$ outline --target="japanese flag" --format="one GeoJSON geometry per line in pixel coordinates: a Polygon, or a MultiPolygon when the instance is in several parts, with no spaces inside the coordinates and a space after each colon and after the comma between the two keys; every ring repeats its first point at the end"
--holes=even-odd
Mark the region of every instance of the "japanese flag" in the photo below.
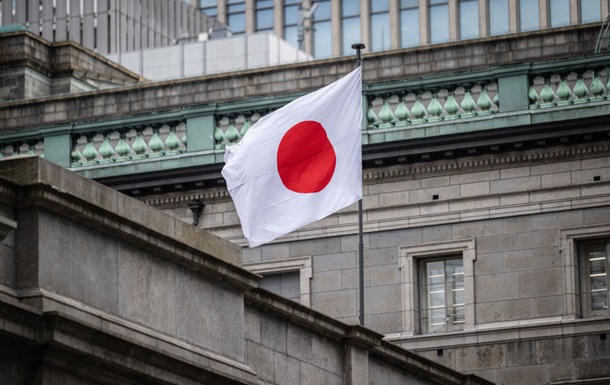
{"type": "Polygon", "coordinates": [[[357,69],[334,83],[298,99],[262,118],[250,128],[239,143],[226,148],[225,163],[222,173],[239,216],[243,232],[251,248],[271,241],[294,230],[321,219],[361,199],[362,195],[361,129],[362,125],[362,100],[361,69],[357,69]]]}

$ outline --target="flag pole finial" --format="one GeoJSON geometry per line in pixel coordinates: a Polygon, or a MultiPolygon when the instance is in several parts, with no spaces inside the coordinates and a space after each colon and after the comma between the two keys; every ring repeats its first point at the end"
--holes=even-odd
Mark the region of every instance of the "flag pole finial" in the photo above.
{"type": "Polygon", "coordinates": [[[356,51],[356,62],[358,68],[361,64],[361,50],[367,47],[362,43],[355,43],[351,45],[352,49],[355,49],[356,51]]]}

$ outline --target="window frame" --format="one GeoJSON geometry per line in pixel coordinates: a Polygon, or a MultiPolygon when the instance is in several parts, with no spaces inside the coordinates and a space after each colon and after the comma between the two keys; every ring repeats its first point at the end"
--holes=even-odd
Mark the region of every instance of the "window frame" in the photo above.
{"type": "MultiPolygon", "coordinates": [[[[456,332],[460,332],[474,329],[475,325],[474,270],[474,262],[476,258],[475,238],[420,244],[399,247],[399,265],[401,272],[401,279],[403,323],[403,331],[400,336],[410,336],[422,334],[430,335],[439,333],[423,333],[420,300],[421,294],[419,288],[419,271],[421,262],[446,257],[461,256],[463,261],[464,279],[464,302],[465,318],[464,329],[456,332]]],[[[441,333],[455,333],[451,331],[441,333]]]]}
{"type": "Polygon", "coordinates": [[[300,274],[300,304],[311,308],[311,281],[313,273],[311,256],[304,256],[295,258],[256,262],[243,264],[243,268],[251,272],[262,276],[266,275],[286,273],[298,271],[300,274]]]}
{"type": "Polygon", "coordinates": [[[583,305],[581,279],[580,273],[581,257],[579,248],[581,243],[584,242],[597,239],[610,238],[610,225],[592,225],[578,227],[559,229],[560,245],[560,249],[564,271],[565,294],[564,297],[564,318],[569,319],[593,317],[597,315],[587,314],[583,311],[583,305]]]}
{"type": "MultiPolygon", "coordinates": [[[[443,308],[445,320],[450,317],[449,310],[456,305],[449,294],[450,281],[447,279],[446,272],[447,265],[449,261],[460,261],[463,275],[463,258],[461,254],[455,254],[453,255],[445,255],[435,258],[421,258],[418,260],[419,278],[419,289],[420,307],[419,311],[421,315],[420,320],[420,328],[423,334],[435,334],[442,332],[463,331],[465,322],[460,322],[460,326],[453,326],[456,324],[451,324],[445,323],[445,330],[439,331],[432,331],[428,322],[424,322],[426,313],[431,309],[430,299],[432,291],[431,286],[443,285],[443,308]],[[428,273],[428,265],[432,263],[443,263],[443,281],[431,284],[426,280],[431,277],[428,273]]],[[[464,283],[462,278],[462,286],[461,290],[465,292],[464,283]]],[[[462,307],[466,308],[463,302],[462,307]]]]}

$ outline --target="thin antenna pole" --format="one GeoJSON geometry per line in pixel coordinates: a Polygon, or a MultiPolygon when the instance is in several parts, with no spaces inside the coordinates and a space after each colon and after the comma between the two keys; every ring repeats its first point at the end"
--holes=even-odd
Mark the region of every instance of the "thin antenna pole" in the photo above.
{"type": "MultiPolygon", "coordinates": [[[[362,198],[358,202],[358,215],[359,257],[359,322],[361,326],[364,326],[364,255],[363,232],[363,219],[362,198]]],[[[352,44],[352,48],[356,50],[356,66],[361,67],[361,50],[365,48],[365,45],[361,43],[352,44]]]]}

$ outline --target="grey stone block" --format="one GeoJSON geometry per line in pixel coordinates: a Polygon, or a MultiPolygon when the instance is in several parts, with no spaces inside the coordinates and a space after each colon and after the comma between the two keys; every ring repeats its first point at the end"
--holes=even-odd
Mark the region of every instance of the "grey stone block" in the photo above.
{"type": "Polygon", "coordinates": [[[475,296],[477,303],[500,301],[520,298],[519,293],[520,278],[519,273],[513,272],[515,273],[509,273],[485,275],[479,275],[475,281],[475,296]]]}
{"type": "Polygon", "coordinates": [[[564,314],[564,300],[563,296],[554,296],[541,298],[535,300],[535,316],[542,318],[547,317],[560,316],[564,314]]]}
{"type": "Polygon", "coordinates": [[[271,316],[267,316],[264,322],[261,323],[261,344],[278,352],[285,354],[287,350],[287,338],[286,323],[281,319],[271,316]]]}
{"type": "Polygon", "coordinates": [[[334,291],[342,289],[342,274],[341,270],[334,270],[332,271],[328,271],[316,272],[313,277],[311,281],[311,293],[334,291]]]}
{"type": "Polygon", "coordinates": [[[383,265],[379,266],[371,266],[369,270],[369,281],[371,286],[375,286],[398,285],[400,284],[400,271],[397,265],[383,265]]]}
{"type": "Polygon", "coordinates": [[[456,355],[456,369],[459,371],[467,371],[496,368],[501,368],[506,366],[506,347],[501,345],[482,345],[484,346],[468,347],[461,349],[460,353],[456,355]]]}
{"type": "Polygon", "coordinates": [[[244,361],[244,311],[243,298],[240,292],[207,280],[200,276],[186,269],[176,269],[176,286],[175,325],[177,337],[196,345],[237,360],[244,361]]]}
{"type": "Polygon", "coordinates": [[[290,244],[290,257],[299,257],[309,255],[313,256],[331,253],[341,253],[341,241],[340,237],[300,241],[294,242],[290,244]]]}
{"type": "Polygon", "coordinates": [[[533,229],[537,230],[540,229],[553,229],[583,225],[584,219],[582,210],[572,210],[570,211],[555,212],[536,215],[532,218],[533,229]]]}
{"type": "Polygon", "coordinates": [[[313,363],[314,365],[332,373],[339,374],[343,374],[343,350],[340,345],[322,336],[314,335],[312,339],[313,363]]]}
{"type": "Polygon", "coordinates": [[[289,356],[305,362],[311,362],[313,358],[313,349],[312,334],[308,331],[295,325],[288,323],[286,332],[287,354],[289,356]]]}
{"type": "Polygon", "coordinates": [[[402,312],[393,312],[395,313],[372,314],[369,318],[370,320],[369,327],[377,332],[384,334],[391,333],[401,332],[403,329],[403,316],[402,312]]]}
{"type": "Polygon", "coordinates": [[[550,246],[552,247],[538,248],[532,250],[533,267],[536,269],[547,268],[555,266],[560,266],[562,262],[562,257],[557,247],[550,246]]]}
{"type": "MultiPolygon", "coordinates": [[[[97,231],[42,210],[38,217],[40,229],[44,229],[44,237],[40,235],[37,254],[32,256],[38,259],[38,273],[33,277],[38,279],[38,286],[80,301],[90,306],[104,310],[113,314],[117,314],[119,303],[119,294],[118,290],[119,280],[119,249],[124,250],[126,245],[121,245],[119,240],[104,236],[97,231]]],[[[32,242],[33,233],[26,238],[19,237],[18,242],[32,242]]]]}
{"type": "Polygon", "coordinates": [[[332,317],[349,317],[357,314],[357,290],[342,290],[338,291],[317,293],[312,293],[311,297],[312,301],[312,308],[313,308],[332,317]]]}
{"type": "Polygon", "coordinates": [[[452,226],[452,239],[458,239],[475,238],[500,234],[502,233],[502,220],[498,219],[492,220],[471,222],[457,223],[452,226]]]}
{"type": "Polygon", "coordinates": [[[385,285],[387,286],[367,287],[365,289],[365,309],[367,314],[388,313],[401,311],[402,307],[401,301],[402,295],[400,285],[385,285]]]}
{"type": "Polygon", "coordinates": [[[535,313],[534,308],[534,299],[520,299],[518,300],[505,301],[505,314],[504,319],[505,321],[518,320],[525,320],[534,318],[535,313]]]}
{"type": "Polygon", "coordinates": [[[531,270],[533,266],[532,251],[531,249],[524,250],[508,251],[504,253],[505,266],[507,271],[531,270]]]}
{"type": "Polygon", "coordinates": [[[485,275],[505,272],[506,268],[504,262],[504,253],[500,252],[495,253],[483,254],[478,254],[477,258],[474,262],[474,270],[475,276],[481,275],[485,275]]]}
{"type": "Polygon", "coordinates": [[[274,382],[274,359],[273,361],[274,351],[251,341],[246,341],[246,364],[252,368],[257,374],[258,379],[262,381],[266,381],[270,383],[274,382]]]}
{"type": "Polygon", "coordinates": [[[498,379],[499,383],[513,383],[523,385],[536,385],[546,383],[545,368],[540,366],[523,366],[519,367],[508,368],[498,371],[498,379]]]}
{"type": "Polygon", "coordinates": [[[520,298],[531,298],[552,296],[562,294],[563,288],[563,271],[561,267],[544,269],[520,272],[518,284],[520,298]]]}
{"type": "Polygon", "coordinates": [[[332,254],[314,257],[313,262],[313,267],[316,275],[320,272],[335,270],[349,269],[357,267],[357,252],[348,252],[346,253],[332,254]]]}
{"type": "Polygon", "coordinates": [[[372,249],[394,247],[411,244],[420,243],[422,242],[422,228],[413,228],[415,229],[401,230],[393,230],[373,233],[369,234],[369,245],[372,249]]]}
{"type": "Polygon", "coordinates": [[[307,363],[303,362],[301,364],[301,370],[300,374],[301,380],[300,385],[315,385],[324,384],[325,378],[325,374],[324,370],[316,366],[307,363]]]}
{"type": "Polygon", "coordinates": [[[436,242],[447,241],[452,239],[452,225],[442,225],[438,226],[424,227],[423,229],[422,238],[422,242],[425,243],[436,242]]]}
{"type": "Polygon", "coordinates": [[[119,315],[127,319],[147,326],[170,335],[175,335],[176,329],[176,280],[175,269],[171,264],[127,244],[122,244],[120,252],[118,289],[119,307],[119,315]]]}
{"type": "Polygon", "coordinates": [[[275,379],[274,384],[291,384],[300,385],[300,362],[296,359],[274,351],[273,359],[274,367],[274,373],[275,379]]]}

